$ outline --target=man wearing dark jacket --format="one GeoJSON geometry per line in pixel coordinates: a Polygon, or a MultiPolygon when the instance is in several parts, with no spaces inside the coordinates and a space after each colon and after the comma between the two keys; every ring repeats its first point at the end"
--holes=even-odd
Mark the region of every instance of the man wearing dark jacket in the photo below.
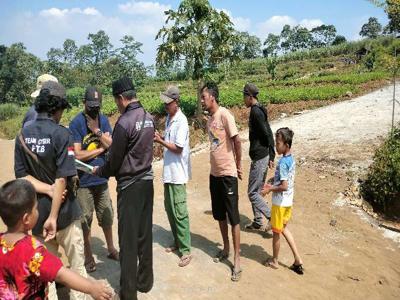
{"type": "MultiPolygon", "coordinates": [[[[248,224],[245,228],[251,230],[257,230],[262,229],[263,223],[262,216],[264,215],[269,221],[271,213],[268,205],[260,194],[260,192],[264,184],[267,173],[268,167],[273,168],[273,162],[275,157],[273,133],[272,132],[268,120],[267,112],[263,106],[258,102],[258,98],[259,89],[253,84],[249,83],[244,86],[243,95],[246,106],[251,108],[249,120],[249,136],[250,144],[249,155],[252,161],[249,174],[248,195],[253,208],[254,219],[252,223],[248,224]]],[[[269,230],[269,223],[264,229],[269,230]]]]}
{"type": "Polygon", "coordinates": [[[121,274],[120,279],[120,299],[137,299],[137,291],[144,292],[150,291],[153,285],[152,220],[154,190],[153,185],[153,172],[152,168],[154,128],[153,117],[145,111],[136,96],[136,92],[131,79],[124,77],[112,83],[112,90],[115,102],[121,114],[114,128],[112,138],[113,142],[109,149],[109,155],[103,167],[95,167],[93,173],[101,177],[115,176],[117,183],[117,203],[121,274]]]}

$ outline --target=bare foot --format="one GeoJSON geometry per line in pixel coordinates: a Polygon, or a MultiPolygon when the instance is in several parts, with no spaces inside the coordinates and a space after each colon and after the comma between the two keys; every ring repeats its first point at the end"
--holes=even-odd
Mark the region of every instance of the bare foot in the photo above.
{"type": "Polygon", "coordinates": [[[265,262],[265,266],[270,267],[273,269],[278,269],[279,267],[277,260],[273,259],[275,258],[270,258],[265,262]]]}

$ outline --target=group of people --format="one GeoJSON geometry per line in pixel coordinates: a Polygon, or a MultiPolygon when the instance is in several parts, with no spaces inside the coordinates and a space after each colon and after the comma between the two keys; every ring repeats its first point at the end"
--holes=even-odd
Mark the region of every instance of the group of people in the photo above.
{"type": "MultiPolygon", "coordinates": [[[[87,272],[93,272],[97,269],[90,244],[92,219],[94,211],[105,236],[109,258],[118,261],[121,267],[119,298],[124,299],[137,299],[137,291],[144,293],[150,291],[153,285],[152,219],[154,194],[152,161],[154,141],[164,147],[163,162],[164,203],[174,242],[164,250],[170,252],[179,251],[179,267],[186,267],[192,261],[190,225],[187,204],[186,184],[191,178],[189,127],[187,119],[180,107],[179,87],[170,86],[159,95],[167,113],[165,129],[162,134],[155,129],[154,119],[141,105],[131,79],[124,77],[112,82],[112,94],[121,115],[112,130],[107,118],[101,112],[102,94],[96,87],[87,87],[83,98],[84,108],[70,123],[68,129],[59,124],[64,110],[70,107],[64,87],[53,76],[46,74],[38,78],[36,91],[32,94],[34,104],[24,118],[21,131],[15,142],[15,179],[0,188],[0,215],[7,227],[7,232],[0,234],[0,295],[13,295],[20,299],[58,299],[54,281],[71,287],[70,299],[85,299],[85,293],[97,299],[111,299],[113,292],[105,282],[87,279],[87,272]],[[115,177],[117,182],[117,208],[119,251],[114,247],[112,229],[114,213],[108,189],[108,177],[115,177]],[[72,270],[64,268],[57,255],[59,246],[63,248],[72,270]],[[92,171],[76,171],[76,159],[92,165],[92,171]]],[[[288,128],[280,128],[275,134],[276,152],[283,155],[277,164],[274,178],[266,182],[267,170],[274,167],[274,136],[269,125],[267,111],[258,101],[258,88],[252,84],[245,84],[243,91],[244,103],[250,108],[249,131],[251,165],[248,184],[248,193],[255,219],[244,227],[248,230],[273,230],[273,256],[265,262],[267,266],[277,269],[281,233],[288,242],[295,260],[290,269],[303,275],[302,261],[293,238],[286,225],[290,218],[293,201],[295,162],[291,154],[293,132],[288,128]],[[273,192],[271,210],[263,197],[268,192],[273,192]],[[267,220],[264,224],[263,215],[267,220]]],[[[234,255],[231,281],[239,281],[242,274],[240,262],[240,219],[238,203],[238,180],[242,180],[241,143],[234,118],[229,110],[219,105],[219,90],[215,82],[206,82],[200,91],[202,107],[209,113],[207,125],[210,142],[210,169],[209,185],[213,218],[218,222],[224,247],[215,253],[214,263],[228,259],[230,250],[228,220],[231,227],[234,255]]]]}

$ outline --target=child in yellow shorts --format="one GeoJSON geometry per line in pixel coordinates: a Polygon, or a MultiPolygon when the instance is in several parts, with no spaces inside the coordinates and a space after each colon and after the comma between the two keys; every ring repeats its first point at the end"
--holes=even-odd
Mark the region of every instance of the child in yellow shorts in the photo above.
{"type": "Polygon", "coordinates": [[[278,163],[273,180],[273,184],[267,183],[263,186],[262,194],[264,195],[272,192],[272,199],[271,222],[273,234],[273,257],[267,260],[266,265],[274,269],[278,269],[278,258],[280,247],[280,235],[282,234],[288,243],[293,253],[295,261],[294,262],[290,269],[301,275],[303,274],[303,264],[299,254],[293,237],[287,226],[287,224],[291,217],[292,211],[294,188],[295,166],[295,161],[291,153],[291,148],[293,136],[293,131],[286,127],[278,129],[276,133],[276,149],[277,153],[283,155],[278,163]]]}

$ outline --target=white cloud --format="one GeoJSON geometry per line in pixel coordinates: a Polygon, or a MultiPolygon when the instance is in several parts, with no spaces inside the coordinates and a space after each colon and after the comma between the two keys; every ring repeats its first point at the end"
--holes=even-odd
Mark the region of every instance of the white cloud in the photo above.
{"type": "Polygon", "coordinates": [[[151,17],[160,18],[164,19],[164,13],[165,11],[170,9],[172,7],[169,5],[164,5],[157,2],[134,1],[131,1],[124,4],[119,4],[118,7],[121,12],[124,13],[132,15],[144,16],[151,17]]]}
{"type": "Polygon", "coordinates": [[[298,22],[294,17],[286,16],[273,16],[263,22],[256,24],[256,33],[261,39],[265,39],[269,33],[277,34],[281,34],[280,33],[284,25],[289,25],[292,27],[298,25],[305,27],[309,30],[325,23],[319,19],[304,19],[298,22]]]}
{"type": "Polygon", "coordinates": [[[313,29],[314,28],[324,24],[324,22],[322,20],[318,19],[304,19],[299,22],[299,25],[308,29],[309,30],[313,29]]]}
{"type": "Polygon", "coordinates": [[[227,14],[234,26],[237,31],[249,31],[251,27],[251,21],[249,18],[237,17],[233,17],[232,13],[229,10],[225,9],[217,9],[217,11],[222,11],[226,14],[227,14]]]}
{"type": "Polygon", "coordinates": [[[264,38],[266,38],[269,33],[278,34],[280,33],[283,27],[283,26],[287,24],[291,26],[295,26],[298,22],[293,18],[289,16],[272,16],[272,17],[263,22],[260,23],[256,25],[256,31],[259,37],[264,38]]]}
{"type": "Polygon", "coordinates": [[[83,10],[79,8],[66,9],[52,8],[40,11],[39,15],[43,17],[51,17],[60,18],[65,17],[68,15],[80,14],[83,15],[89,15],[93,16],[97,15],[101,15],[99,11],[93,7],[88,7],[84,9],[83,10]]]}
{"type": "Polygon", "coordinates": [[[116,47],[121,47],[120,39],[125,35],[132,35],[135,39],[143,44],[142,50],[145,54],[140,54],[138,58],[148,65],[154,64],[157,47],[160,41],[155,41],[155,36],[165,23],[164,10],[169,9],[169,6],[161,5],[155,2],[128,2],[132,5],[135,4],[137,9],[135,13],[140,13],[140,17],[132,18],[131,14],[120,14],[116,16],[107,16],[94,7],[61,9],[55,7],[42,10],[38,12],[22,12],[13,18],[2,23],[6,26],[0,26],[1,43],[8,45],[17,42],[23,42],[28,51],[45,60],[46,54],[51,47],[61,48],[64,41],[68,38],[72,39],[76,42],[78,46],[89,43],[87,39],[89,33],[95,33],[103,29],[110,38],[110,42],[116,47]]]}

